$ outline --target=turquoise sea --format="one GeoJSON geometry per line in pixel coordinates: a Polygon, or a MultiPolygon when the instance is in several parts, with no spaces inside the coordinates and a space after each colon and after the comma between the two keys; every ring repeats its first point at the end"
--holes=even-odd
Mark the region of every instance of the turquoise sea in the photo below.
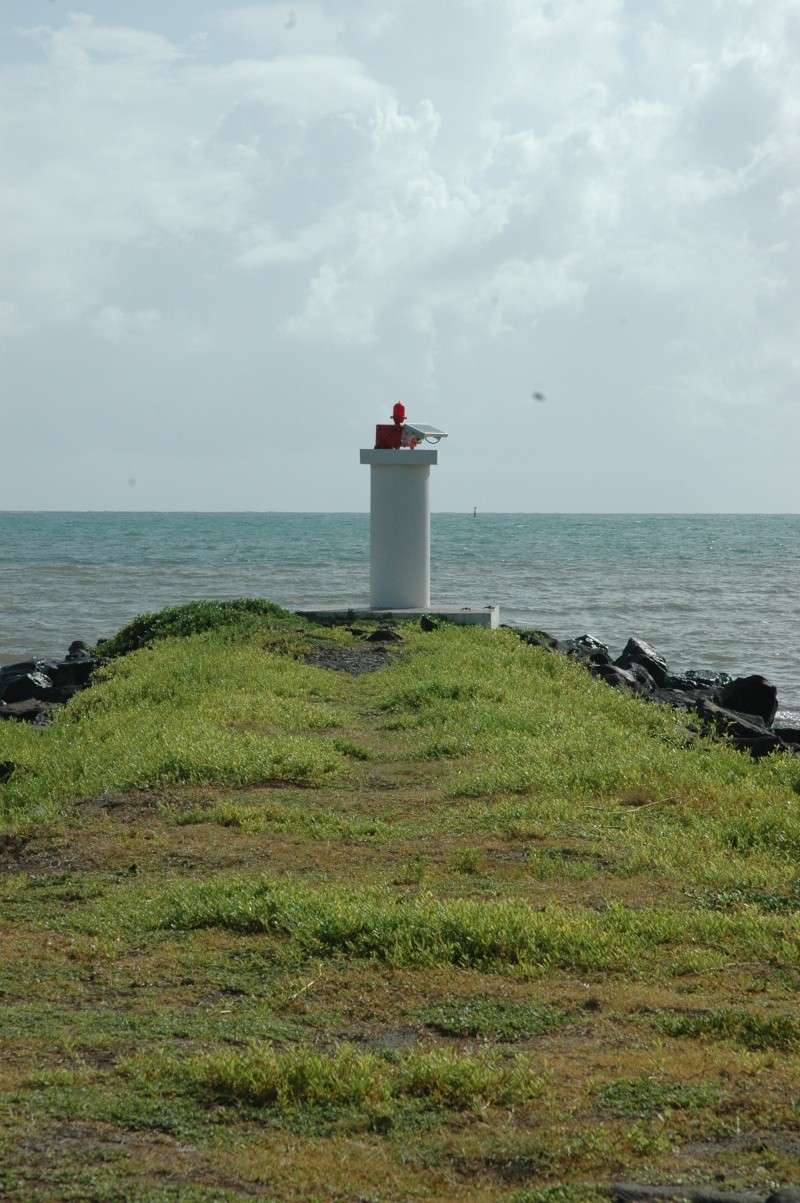
{"type": "MultiPolygon", "coordinates": [[[[433,601],[443,604],[501,604],[503,621],[540,627],[560,637],[590,632],[619,650],[631,633],[646,638],[662,651],[675,669],[706,668],[737,673],[761,671],[778,684],[782,706],[800,711],[800,515],[666,515],[446,514],[432,516],[433,601]]],[[[13,513],[0,513],[0,660],[63,652],[71,640],[109,635],[137,613],[196,598],[261,595],[289,606],[311,603],[365,604],[368,585],[368,514],[288,513],[13,513]]]]}

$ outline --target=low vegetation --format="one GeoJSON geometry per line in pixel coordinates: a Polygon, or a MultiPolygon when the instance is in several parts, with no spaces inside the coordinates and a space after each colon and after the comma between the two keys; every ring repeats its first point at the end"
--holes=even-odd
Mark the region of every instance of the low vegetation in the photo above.
{"type": "Polygon", "coordinates": [[[446,1049],[412,1052],[391,1059],[344,1044],[331,1054],[302,1047],[281,1051],[269,1046],[206,1055],[173,1068],[175,1075],[207,1101],[242,1102],[291,1115],[300,1108],[320,1109],[323,1113],[342,1108],[360,1109],[368,1122],[374,1105],[384,1105],[379,1114],[384,1125],[389,1114],[384,1106],[413,1098],[432,1108],[457,1111],[478,1110],[487,1106],[505,1107],[527,1103],[542,1093],[542,1080],[525,1057],[516,1057],[502,1063],[480,1055],[458,1054],[446,1049]]]}
{"type": "Polygon", "coordinates": [[[151,646],[158,640],[176,636],[188,637],[210,630],[223,631],[230,638],[238,640],[262,629],[267,622],[271,631],[295,631],[303,625],[297,616],[264,599],[236,599],[199,601],[138,616],[110,639],[102,641],[97,650],[103,657],[119,657],[146,646],[151,646]]]}
{"type": "Polygon", "coordinates": [[[0,723],[0,937],[0,1196],[13,1200],[296,1200],[464,1200],[468,1203],[594,1203],[612,1180],[678,1181],[762,1192],[796,1179],[800,1118],[800,895],[800,761],[784,754],[759,761],[700,737],[681,714],[622,697],[564,658],[521,643],[513,632],[405,626],[384,667],[355,677],[319,665],[358,657],[363,633],[317,627],[264,601],[198,603],[138,618],[101,648],[109,662],[46,729],[0,723]]]}

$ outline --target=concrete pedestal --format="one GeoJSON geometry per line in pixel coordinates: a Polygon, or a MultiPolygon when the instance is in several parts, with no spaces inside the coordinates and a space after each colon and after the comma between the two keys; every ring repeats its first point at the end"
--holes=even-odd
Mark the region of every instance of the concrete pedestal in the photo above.
{"type": "Polygon", "coordinates": [[[426,612],[430,610],[430,506],[429,487],[430,467],[437,463],[438,455],[435,450],[411,449],[387,450],[361,449],[360,462],[371,467],[370,572],[370,605],[373,610],[399,610],[426,612]]]}
{"type": "Polygon", "coordinates": [[[500,608],[496,605],[488,605],[480,609],[466,606],[462,607],[434,606],[424,609],[375,608],[360,606],[347,607],[339,605],[302,607],[294,612],[312,621],[318,621],[322,623],[349,624],[361,619],[373,620],[378,622],[396,620],[401,621],[419,619],[423,614],[434,617],[438,617],[460,625],[472,625],[495,629],[500,625],[500,608]]]}

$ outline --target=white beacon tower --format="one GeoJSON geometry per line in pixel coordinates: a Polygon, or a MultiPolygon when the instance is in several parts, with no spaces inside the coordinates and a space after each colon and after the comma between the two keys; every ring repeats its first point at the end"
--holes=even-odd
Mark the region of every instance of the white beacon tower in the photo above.
{"type": "Polygon", "coordinates": [[[480,608],[470,605],[432,605],[430,573],[430,470],[438,461],[438,451],[429,444],[436,444],[446,437],[445,432],[431,426],[407,423],[404,404],[398,403],[393,407],[392,424],[378,424],[374,448],[360,450],[360,463],[370,466],[371,488],[370,546],[370,603],[306,606],[296,612],[314,620],[349,623],[358,618],[407,620],[429,613],[456,623],[496,628],[499,623],[499,608],[495,603],[480,608]]]}
{"type": "Polygon", "coordinates": [[[438,452],[420,444],[438,442],[447,435],[434,427],[408,424],[403,403],[397,403],[393,410],[393,424],[377,425],[375,448],[361,450],[360,463],[369,465],[371,473],[370,530],[370,608],[377,610],[401,610],[428,611],[430,607],[430,468],[437,463],[438,452]]]}

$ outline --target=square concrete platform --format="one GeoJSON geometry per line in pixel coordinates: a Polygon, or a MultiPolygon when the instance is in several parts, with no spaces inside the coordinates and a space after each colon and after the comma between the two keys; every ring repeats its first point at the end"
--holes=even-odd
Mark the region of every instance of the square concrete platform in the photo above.
{"type": "Polygon", "coordinates": [[[385,620],[414,620],[426,615],[437,617],[462,625],[474,625],[495,629],[500,625],[500,608],[496,605],[489,605],[482,608],[437,606],[433,605],[427,609],[374,609],[362,606],[347,607],[339,605],[299,607],[295,612],[303,617],[324,622],[348,622],[360,619],[385,620]]]}

